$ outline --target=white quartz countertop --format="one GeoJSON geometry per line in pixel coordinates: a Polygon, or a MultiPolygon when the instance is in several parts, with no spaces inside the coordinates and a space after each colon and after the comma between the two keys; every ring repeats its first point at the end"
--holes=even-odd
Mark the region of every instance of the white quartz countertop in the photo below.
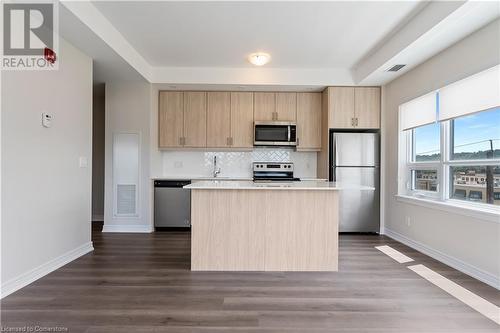
{"type": "MultiPolygon", "coordinates": [[[[197,176],[162,176],[160,177],[152,177],[152,180],[189,180],[198,182],[201,181],[253,181],[253,178],[249,177],[237,177],[239,176],[233,177],[221,176],[217,177],[197,176]]],[[[309,178],[305,177],[300,180],[307,181],[325,181],[328,179],[314,178],[309,178]]]]}
{"type": "Polygon", "coordinates": [[[248,177],[228,177],[224,176],[220,177],[200,176],[163,176],[159,177],[152,177],[153,180],[181,180],[202,181],[220,180],[223,181],[250,181],[254,178],[248,177]]]}
{"type": "Polygon", "coordinates": [[[317,180],[308,180],[292,182],[263,182],[241,181],[211,180],[209,181],[197,181],[189,185],[184,186],[183,188],[195,190],[213,189],[228,190],[232,189],[247,190],[375,190],[375,188],[366,186],[353,185],[317,180]]]}

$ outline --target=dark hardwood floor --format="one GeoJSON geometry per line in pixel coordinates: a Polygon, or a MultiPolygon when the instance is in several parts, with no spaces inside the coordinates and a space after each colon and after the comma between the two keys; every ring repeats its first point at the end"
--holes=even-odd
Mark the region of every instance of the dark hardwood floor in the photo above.
{"type": "Polygon", "coordinates": [[[40,326],[69,328],[69,332],[304,332],[451,332],[499,332],[498,325],[411,271],[406,266],[421,263],[465,287],[496,305],[500,305],[500,295],[498,291],[384,236],[362,235],[343,235],[340,239],[340,271],[335,273],[190,272],[190,234],[180,231],[149,234],[103,234],[94,229],[93,236],[95,251],[76,260],[2,300],[1,309],[2,327],[40,326]],[[374,248],[385,243],[416,260],[407,264],[400,264],[374,248]]]}

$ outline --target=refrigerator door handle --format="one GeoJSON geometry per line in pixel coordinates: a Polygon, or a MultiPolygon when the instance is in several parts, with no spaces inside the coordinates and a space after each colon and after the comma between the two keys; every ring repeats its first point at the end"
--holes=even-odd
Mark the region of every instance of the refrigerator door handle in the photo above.
{"type": "Polygon", "coordinates": [[[332,149],[333,149],[332,153],[333,165],[334,167],[337,166],[337,141],[335,135],[333,137],[333,145],[332,149]]]}

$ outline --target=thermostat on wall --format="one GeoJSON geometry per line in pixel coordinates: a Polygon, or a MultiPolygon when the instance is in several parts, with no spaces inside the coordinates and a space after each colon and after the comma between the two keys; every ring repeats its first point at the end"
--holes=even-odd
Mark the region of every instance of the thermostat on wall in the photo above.
{"type": "Polygon", "coordinates": [[[52,115],[47,113],[42,113],[42,125],[47,128],[51,127],[52,115]]]}

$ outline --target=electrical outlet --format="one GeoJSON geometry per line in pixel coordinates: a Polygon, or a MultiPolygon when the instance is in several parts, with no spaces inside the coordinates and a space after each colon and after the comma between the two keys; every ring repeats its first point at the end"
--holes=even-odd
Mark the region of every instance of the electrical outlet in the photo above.
{"type": "Polygon", "coordinates": [[[174,168],[182,168],[183,166],[183,162],[181,161],[175,161],[174,164],[174,168]]]}
{"type": "Polygon", "coordinates": [[[43,112],[42,115],[42,126],[46,128],[50,128],[52,124],[52,119],[53,119],[52,115],[45,112],[43,112]]]}
{"type": "Polygon", "coordinates": [[[405,217],[406,226],[409,227],[411,226],[411,218],[408,216],[405,217]]]}

